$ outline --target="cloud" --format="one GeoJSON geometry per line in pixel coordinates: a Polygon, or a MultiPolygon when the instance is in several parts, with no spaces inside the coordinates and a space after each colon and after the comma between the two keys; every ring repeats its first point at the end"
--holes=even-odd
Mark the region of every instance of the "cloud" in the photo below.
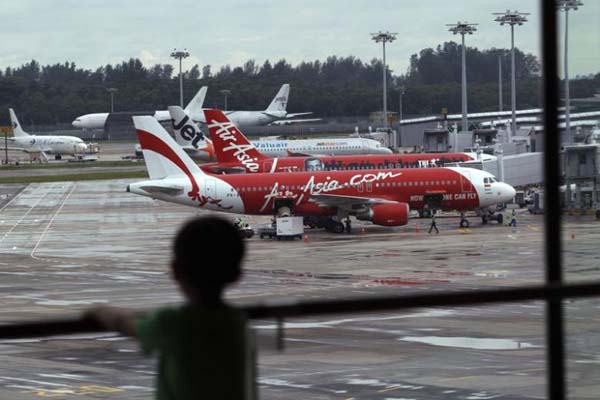
{"type": "MultiPolygon", "coordinates": [[[[446,41],[460,40],[448,31],[445,24],[460,20],[479,23],[477,33],[467,38],[467,45],[480,48],[508,47],[510,43],[509,29],[494,22],[492,13],[509,9],[530,12],[529,22],[516,30],[516,45],[522,50],[540,55],[539,2],[518,0],[404,0],[400,1],[388,0],[306,0],[302,2],[281,0],[199,2],[195,0],[181,0],[175,3],[158,0],[107,0],[95,2],[21,0],[3,5],[3,23],[0,27],[3,44],[0,67],[18,66],[34,58],[44,65],[71,60],[81,67],[92,68],[109,63],[119,62],[137,56],[146,63],[177,63],[168,56],[173,47],[187,48],[191,55],[183,66],[211,64],[215,70],[224,64],[239,65],[251,58],[261,63],[266,59],[273,61],[283,58],[294,64],[304,60],[323,59],[330,55],[353,55],[365,61],[381,57],[381,47],[370,40],[369,33],[384,30],[398,33],[398,39],[388,47],[387,61],[395,72],[404,72],[408,66],[410,56],[427,47],[434,47],[446,41]]],[[[600,1],[588,1],[570,16],[570,70],[573,75],[600,71],[600,52],[597,39],[600,35],[600,1]]]]}

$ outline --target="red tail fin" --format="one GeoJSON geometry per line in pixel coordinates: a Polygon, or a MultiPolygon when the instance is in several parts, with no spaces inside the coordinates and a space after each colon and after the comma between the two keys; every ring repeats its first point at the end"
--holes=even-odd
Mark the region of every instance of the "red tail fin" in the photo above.
{"type": "Polygon", "coordinates": [[[251,172],[259,172],[259,165],[257,161],[269,158],[260,153],[256,148],[230,120],[225,116],[221,110],[213,109],[204,109],[206,123],[209,129],[209,134],[212,139],[217,159],[219,163],[236,163],[244,167],[251,172]]]}

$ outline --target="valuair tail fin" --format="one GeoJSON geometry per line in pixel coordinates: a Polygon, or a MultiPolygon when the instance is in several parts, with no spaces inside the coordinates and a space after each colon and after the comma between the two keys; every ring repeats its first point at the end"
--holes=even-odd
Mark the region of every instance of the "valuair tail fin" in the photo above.
{"type": "Polygon", "coordinates": [[[169,176],[186,175],[189,177],[192,175],[204,175],[204,173],[193,161],[165,130],[156,119],[150,116],[134,116],[133,120],[143,153],[149,176],[152,179],[160,179],[169,176]]]}
{"type": "Polygon", "coordinates": [[[23,131],[17,118],[16,114],[12,108],[9,108],[9,111],[14,137],[22,137],[29,136],[29,134],[24,131],[23,131]]]}
{"type": "Polygon", "coordinates": [[[235,163],[245,167],[252,172],[257,172],[258,166],[255,162],[261,160],[270,158],[260,153],[256,148],[230,120],[225,116],[221,110],[213,109],[204,109],[205,118],[214,147],[218,162],[221,163],[235,163]],[[252,163],[252,168],[249,167],[252,163]]]}
{"type": "Polygon", "coordinates": [[[283,84],[278,92],[268,107],[265,111],[286,111],[289,94],[290,86],[289,84],[283,84]]]}
{"type": "Polygon", "coordinates": [[[171,119],[173,130],[177,144],[183,147],[192,147],[196,149],[206,147],[206,138],[198,126],[192,120],[189,116],[189,113],[178,106],[169,106],[168,109],[171,119]]]}
{"type": "Polygon", "coordinates": [[[185,113],[189,116],[195,121],[201,121],[203,116],[202,109],[204,101],[206,96],[207,90],[207,86],[202,86],[185,108],[185,113]]]}

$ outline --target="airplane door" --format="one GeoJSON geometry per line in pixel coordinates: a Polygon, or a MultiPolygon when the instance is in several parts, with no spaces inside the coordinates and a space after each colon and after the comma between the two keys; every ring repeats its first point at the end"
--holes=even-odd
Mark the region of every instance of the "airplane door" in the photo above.
{"type": "Polygon", "coordinates": [[[463,174],[465,175],[461,174],[461,184],[462,192],[466,192],[469,193],[474,191],[474,188],[471,179],[471,175],[468,171],[463,174]]]}
{"type": "Polygon", "coordinates": [[[372,182],[366,182],[366,192],[372,192],[373,188],[373,186],[372,182]]]}
{"type": "Polygon", "coordinates": [[[357,186],[357,190],[360,194],[361,193],[364,191],[364,186],[362,182],[358,185],[357,186]]]}
{"type": "Polygon", "coordinates": [[[269,171],[270,173],[273,165],[273,161],[271,160],[267,161],[265,161],[263,165],[263,170],[262,172],[268,173],[269,171]]]}

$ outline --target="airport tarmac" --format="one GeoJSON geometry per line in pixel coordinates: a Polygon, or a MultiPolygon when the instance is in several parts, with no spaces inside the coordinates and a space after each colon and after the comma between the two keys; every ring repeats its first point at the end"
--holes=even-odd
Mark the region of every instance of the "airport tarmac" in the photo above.
{"type": "MultiPolygon", "coordinates": [[[[283,353],[274,349],[276,324],[270,320],[254,321],[259,343],[259,390],[261,399],[523,399],[546,398],[543,302],[478,307],[419,309],[409,311],[312,317],[286,321],[283,353]]],[[[68,315],[102,303],[145,309],[182,301],[167,271],[171,238],[183,220],[204,212],[125,193],[129,180],[0,186],[0,285],[2,289],[0,324],[68,315]]],[[[438,218],[439,235],[427,235],[429,220],[411,220],[406,227],[386,228],[355,221],[352,234],[336,234],[307,230],[307,240],[283,241],[249,239],[244,281],[227,291],[229,300],[239,305],[268,301],[457,291],[543,283],[543,218],[520,210],[517,228],[481,223],[473,216],[470,229],[459,231],[457,218],[438,218]]],[[[152,399],[155,360],[141,356],[135,342],[112,334],[98,334],[0,341],[0,398],[25,400],[49,397],[61,399],[152,399]]],[[[598,316],[599,300],[566,301],[569,399],[593,399],[600,390],[598,316]]],[[[589,217],[569,218],[565,225],[566,280],[599,279],[597,247],[600,237],[599,223],[589,217]]],[[[268,223],[269,217],[247,217],[252,226],[268,223]]]]}

